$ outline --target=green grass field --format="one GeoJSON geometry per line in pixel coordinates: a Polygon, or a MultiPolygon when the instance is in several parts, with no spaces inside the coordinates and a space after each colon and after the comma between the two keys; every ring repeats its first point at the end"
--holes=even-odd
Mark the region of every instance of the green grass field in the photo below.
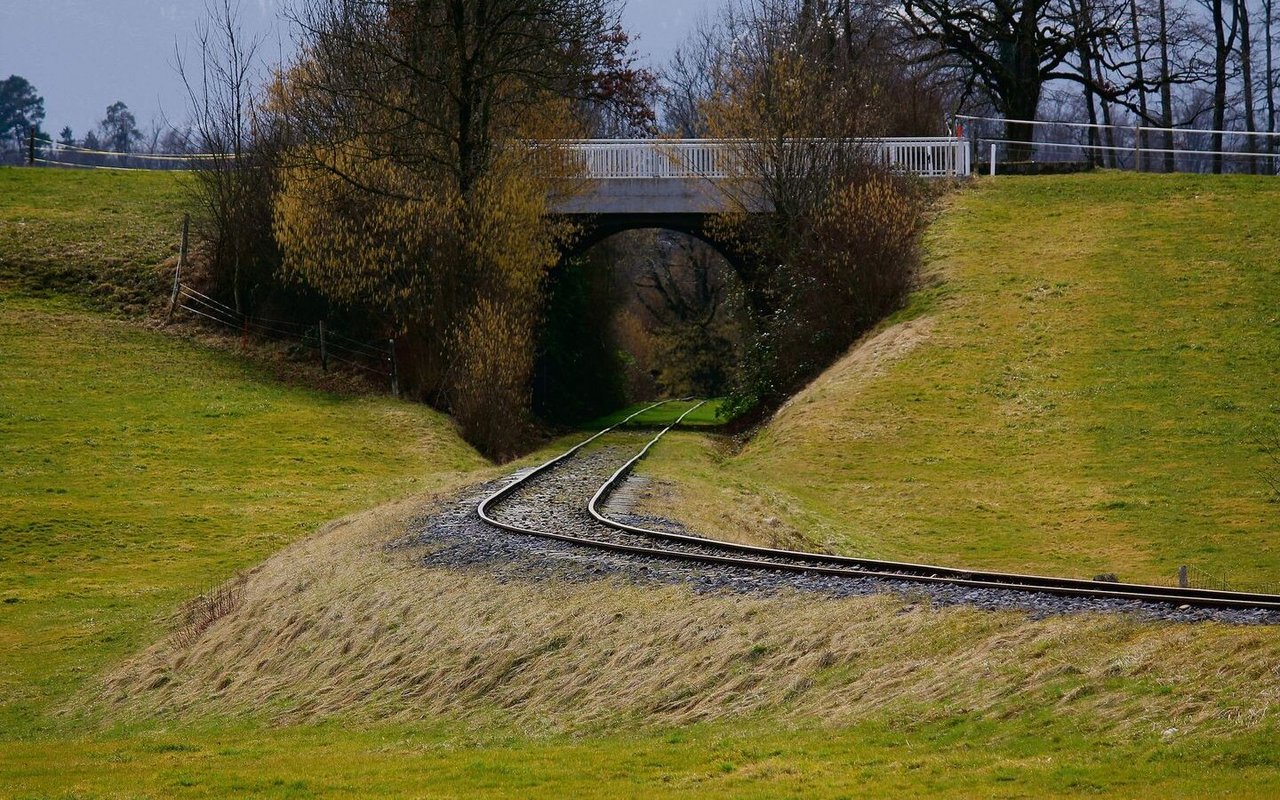
{"type": "Polygon", "coordinates": [[[750,520],[717,515],[704,502],[711,491],[766,501],[760,510],[811,544],[867,556],[1081,576],[1113,571],[1123,579],[1171,582],[1182,563],[1225,576],[1240,585],[1280,581],[1280,505],[1259,473],[1269,463],[1255,436],[1280,424],[1280,185],[1267,178],[1099,174],[1038,180],[998,179],[959,192],[929,234],[928,285],[872,339],[795,398],[739,453],[686,433],[657,449],[642,471],[677,484],[676,509],[698,527],[729,535],[750,520]]]}
{"type": "MultiPolygon", "coordinates": [[[[394,514],[356,537],[360,516],[307,538],[322,522],[390,499],[443,490],[500,474],[460,441],[446,418],[414,404],[286,387],[253,362],[86,308],[145,309],[147,284],[177,243],[174,177],[0,169],[0,797],[843,797],[935,794],[996,797],[1275,796],[1280,790],[1276,711],[1280,636],[1273,629],[1155,625],[1108,617],[1029,620],[1024,615],[928,608],[913,599],[735,598],[595,583],[548,586],[428,569],[380,548],[406,521],[394,514]],[[246,602],[191,649],[166,639],[180,603],[239,570],[250,570],[246,602]]],[[[854,357],[829,372],[740,454],[708,436],[680,431],[655,451],[652,471],[683,482],[681,511],[697,521],[694,498],[725,497],[744,520],[853,550],[864,547],[1076,567],[1094,557],[1128,577],[1213,544],[1203,560],[1256,579],[1268,575],[1276,510],[1250,476],[1260,453],[1228,443],[1275,412],[1277,234],[1269,220],[1278,193],[1264,180],[1100,176],[996,181],[962,192],[930,236],[935,280],[898,319],[919,327],[874,358],[854,357]],[[1084,208],[1109,227],[1085,236],[1084,208]],[[1161,545],[1155,532],[1175,523],[1181,539],[1161,545]]],[[[527,457],[540,461],[580,433],[527,457]]]]}
{"type": "Polygon", "coordinates": [[[1165,742],[1154,736],[1130,745],[1101,738],[1062,734],[1047,720],[1040,721],[1041,731],[1010,736],[1007,723],[871,724],[833,730],[797,729],[753,719],[741,724],[698,725],[662,731],[585,737],[532,738],[520,731],[480,734],[448,727],[346,726],[337,723],[270,730],[242,724],[106,734],[87,742],[19,742],[0,757],[0,769],[17,762],[25,765],[0,775],[12,797],[252,797],[583,798],[644,797],[697,798],[829,798],[935,796],[1003,798],[1109,796],[1130,798],[1217,797],[1268,798],[1280,791],[1272,739],[1257,735],[1226,744],[1165,742]]]}

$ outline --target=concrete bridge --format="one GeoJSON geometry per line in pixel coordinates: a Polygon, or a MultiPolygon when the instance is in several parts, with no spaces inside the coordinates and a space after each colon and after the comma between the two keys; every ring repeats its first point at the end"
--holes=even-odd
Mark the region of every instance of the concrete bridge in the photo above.
{"type": "MultiPolygon", "coordinates": [[[[582,140],[568,143],[569,152],[584,168],[584,185],[573,195],[555,204],[554,212],[583,219],[584,233],[574,251],[580,252],[611,235],[630,229],[663,228],[699,236],[723,252],[724,248],[707,236],[706,223],[715,215],[729,210],[728,181],[737,173],[732,162],[742,143],[720,140],[582,140]]],[[[968,141],[949,137],[876,139],[867,143],[875,158],[890,169],[925,178],[963,177],[972,174],[972,157],[968,141]]]]}

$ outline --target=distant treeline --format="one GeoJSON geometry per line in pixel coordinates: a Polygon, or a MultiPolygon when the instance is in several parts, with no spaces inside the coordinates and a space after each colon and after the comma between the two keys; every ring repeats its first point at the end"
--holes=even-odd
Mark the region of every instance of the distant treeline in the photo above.
{"type": "Polygon", "coordinates": [[[0,163],[23,164],[33,161],[74,166],[96,166],[158,169],[187,167],[189,160],[184,157],[194,152],[192,130],[154,121],[145,131],[140,130],[135,116],[124,102],[117,101],[109,105],[97,127],[78,136],[70,126],[64,126],[55,137],[43,128],[46,116],[43,98],[25,77],[12,75],[0,82],[0,163]]]}

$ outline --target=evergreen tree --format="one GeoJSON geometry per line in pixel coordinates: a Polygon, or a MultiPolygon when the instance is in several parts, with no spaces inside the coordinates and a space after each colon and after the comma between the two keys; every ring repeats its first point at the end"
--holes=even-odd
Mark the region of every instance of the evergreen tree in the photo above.
{"type": "Polygon", "coordinates": [[[43,98],[37,94],[35,88],[24,77],[12,75],[0,82],[0,150],[13,148],[21,150],[25,147],[25,142],[34,128],[38,134],[45,115],[43,98]]]}

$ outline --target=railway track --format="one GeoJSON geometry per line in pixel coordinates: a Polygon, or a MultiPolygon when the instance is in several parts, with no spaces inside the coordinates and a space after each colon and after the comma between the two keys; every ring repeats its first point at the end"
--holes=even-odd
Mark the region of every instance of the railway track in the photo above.
{"type": "Polygon", "coordinates": [[[558,456],[524,473],[480,502],[477,510],[481,520],[508,532],[557,540],[607,551],[651,558],[724,566],[748,570],[933,584],[1095,600],[1130,600],[1167,606],[1280,611],[1280,595],[1160,586],[988,571],[775,549],[641,527],[608,517],[601,507],[635,467],[665,435],[702,404],[693,406],[646,441],[624,427],[633,419],[667,401],[653,404],[588,438],[558,456]]]}

